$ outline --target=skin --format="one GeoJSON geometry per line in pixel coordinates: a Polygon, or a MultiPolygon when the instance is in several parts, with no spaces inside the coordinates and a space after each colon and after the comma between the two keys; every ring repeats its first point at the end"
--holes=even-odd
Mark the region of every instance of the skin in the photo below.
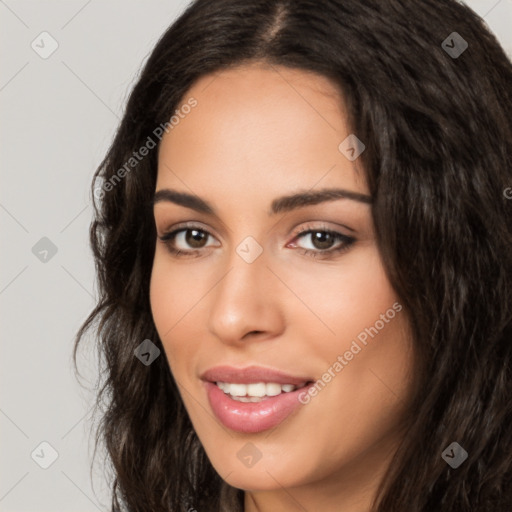
{"type": "Polygon", "coordinates": [[[403,434],[401,429],[411,395],[414,356],[405,308],[389,321],[307,405],[302,405],[276,428],[258,433],[240,433],[226,428],[215,418],[199,376],[207,369],[221,364],[236,366],[262,365],[294,375],[305,375],[320,379],[365,328],[372,326],[398,299],[385,274],[375,240],[370,205],[345,198],[329,201],[272,216],[267,215],[274,198],[300,191],[337,187],[369,195],[362,168],[339,152],[338,146],[350,133],[341,96],[328,78],[304,71],[255,63],[200,78],[184,96],[183,104],[192,96],[199,104],[163,137],[160,148],[156,191],[167,188],[194,194],[211,203],[218,213],[218,218],[169,202],[159,202],[153,207],[158,237],[177,228],[177,224],[188,221],[211,234],[196,243],[183,232],[174,240],[174,247],[186,251],[197,250],[196,257],[172,256],[164,242],[157,240],[150,290],[153,318],[190,419],[216,471],[232,486],[245,490],[245,511],[312,510],[355,512],[368,511],[377,486],[403,434]],[[327,228],[357,239],[346,251],[323,258],[304,254],[304,248],[319,253],[340,246],[339,241],[315,245],[312,234],[299,238],[297,230],[306,227],[320,231],[327,228]],[[261,255],[249,264],[237,254],[236,247],[249,235],[264,249],[261,255]],[[250,441],[263,455],[253,467],[245,467],[236,455],[250,441]]]}

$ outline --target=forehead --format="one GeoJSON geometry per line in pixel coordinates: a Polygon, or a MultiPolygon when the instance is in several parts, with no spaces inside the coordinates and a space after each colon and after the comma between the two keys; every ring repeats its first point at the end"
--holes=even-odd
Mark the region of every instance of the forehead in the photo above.
{"type": "Polygon", "coordinates": [[[343,100],[336,86],[326,77],[307,71],[257,63],[202,76],[183,97],[182,106],[193,97],[198,104],[187,114],[181,116],[180,122],[164,135],[159,151],[159,167],[157,188],[187,186],[197,194],[210,195],[214,193],[242,188],[239,192],[245,197],[269,192],[276,195],[292,188],[313,188],[317,183],[321,186],[341,186],[362,193],[368,193],[363,174],[357,171],[355,163],[348,160],[337,147],[351,133],[347,125],[343,100]],[[205,188],[205,179],[210,184],[205,188]]]}

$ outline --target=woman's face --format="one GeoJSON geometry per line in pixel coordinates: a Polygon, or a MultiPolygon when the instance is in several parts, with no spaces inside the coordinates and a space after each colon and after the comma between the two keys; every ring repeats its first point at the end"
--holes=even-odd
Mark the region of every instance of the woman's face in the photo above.
{"type": "Polygon", "coordinates": [[[312,489],[326,489],[321,499],[330,500],[339,493],[371,486],[401,439],[398,430],[411,395],[412,349],[405,312],[386,276],[375,240],[367,185],[356,154],[363,148],[350,139],[339,147],[351,132],[346,124],[343,104],[332,83],[322,76],[288,68],[251,65],[203,77],[184,95],[183,106],[193,97],[198,104],[181,110],[181,117],[164,136],[160,148],[154,214],[158,237],[177,231],[167,241],[157,240],[150,290],[153,317],[172,372],[193,425],[216,471],[232,486],[251,491],[247,494],[262,502],[272,494],[307,503],[312,489]],[[320,192],[339,191],[316,197],[320,192]]]}

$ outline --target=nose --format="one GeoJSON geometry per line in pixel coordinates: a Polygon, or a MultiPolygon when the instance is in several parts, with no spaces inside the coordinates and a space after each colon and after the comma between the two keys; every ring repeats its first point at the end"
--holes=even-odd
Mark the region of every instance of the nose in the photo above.
{"type": "Polygon", "coordinates": [[[247,342],[249,338],[256,336],[259,341],[275,337],[281,333],[284,327],[284,314],[279,297],[279,281],[274,274],[267,266],[267,260],[264,252],[256,259],[249,263],[233,250],[233,254],[229,259],[224,275],[211,292],[208,326],[211,333],[224,343],[238,346],[247,342]]]}

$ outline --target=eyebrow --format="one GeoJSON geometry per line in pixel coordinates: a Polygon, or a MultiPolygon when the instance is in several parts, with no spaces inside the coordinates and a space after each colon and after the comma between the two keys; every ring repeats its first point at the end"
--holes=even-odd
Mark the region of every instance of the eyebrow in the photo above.
{"type": "MultiPolygon", "coordinates": [[[[317,190],[315,191],[304,191],[281,197],[274,199],[271,204],[271,208],[268,212],[269,216],[328,201],[347,199],[367,204],[371,204],[372,200],[371,196],[343,189],[335,188],[317,190]]],[[[171,202],[178,205],[189,208],[201,213],[217,216],[215,208],[206,201],[198,196],[166,188],[156,191],[153,200],[153,205],[163,202],[171,202]]]]}

